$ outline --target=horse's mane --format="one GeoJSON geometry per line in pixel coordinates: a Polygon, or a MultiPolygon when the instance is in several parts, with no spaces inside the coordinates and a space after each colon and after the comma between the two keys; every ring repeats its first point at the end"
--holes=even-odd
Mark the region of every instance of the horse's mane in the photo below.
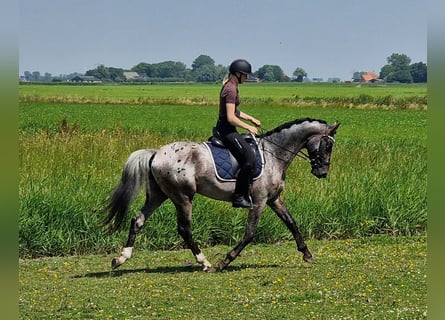
{"type": "Polygon", "coordinates": [[[291,121],[290,121],[279,126],[274,129],[267,132],[261,135],[260,134],[260,138],[266,137],[279,132],[284,129],[287,129],[294,125],[297,125],[306,121],[312,122],[315,121],[325,124],[327,124],[327,122],[325,120],[309,118],[308,117],[306,118],[302,118],[291,121]]]}

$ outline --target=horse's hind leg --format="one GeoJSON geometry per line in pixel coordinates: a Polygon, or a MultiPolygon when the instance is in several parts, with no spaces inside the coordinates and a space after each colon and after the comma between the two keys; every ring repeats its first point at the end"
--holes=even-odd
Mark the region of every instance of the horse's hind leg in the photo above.
{"type": "Polygon", "coordinates": [[[285,224],[292,234],[296,242],[298,250],[303,253],[303,260],[310,263],[314,262],[312,255],[303,239],[297,226],[295,221],[289,212],[281,197],[278,197],[277,199],[269,203],[269,205],[278,216],[285,224]]]}
{"type": "Polygon", "coordinates": [[[156,198],[149,198],[148,195],[144,205],[135,217],[132,218],[127,241],[122,251],[120,256],[112,259],[111,266],[113,270],[121,265],[127,260],[131,258],[134,244],[136,239],[137,234],[139,233],[145,222],[149,217],[167,198],[164,194],[158,193],[156,198]]]}
{"type": "Polygon", "coordinates": [[[175,205],[177,212],[178,233],[179,233],[186,243],[188,247],[192,252],[195,257],[197,262],[203,266],[203,271],[210,272],[214,272],[215,270],[207,259],[201,251],[196,243],[193,239],[192,232],[192,224],[191,220],[192,212],[192,204],[191,200],[187,199],[179,203],[175,200],[175,205]]]}

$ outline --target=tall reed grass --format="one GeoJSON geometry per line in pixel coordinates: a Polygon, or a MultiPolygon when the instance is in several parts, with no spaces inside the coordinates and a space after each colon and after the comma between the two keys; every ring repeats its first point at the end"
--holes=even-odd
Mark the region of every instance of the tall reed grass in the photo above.
{"type": "MultiPolygon", "coordinates": [[[[20,106],[20,120],[19,143],[20,147],[19,178],[20,201],[19,224],[19,256],[27,257],[108,252],[118,250],[126,240],[128,223],[123,231],[110,236],[99,226],[101,205],[119,180],[123,164],[131,152],[137,149],[158,147],[175,140],[206,140],[214,123],[216,108],[190,106],[78,105],[22,102],[20,106]]],[[[247,112],[259,115],[265,126],[272,128],[286,121],[305,116],[323,118],[332,123],[334,119],[342,122],[334,149],[330,176],[324,180],[318,180],[310,174],[310,165],[297,158],[289,168],[283,196],[305,237],[321,239],[360,237],[378,234],[401,235],[425,234],[427,217],[426,194],[426,112],[403,110],[359,110],[279,107],[270,108],[252,107],[247,112]]],[[[243,235],[247,211],[231,208],[229,203],[216,202],[198,195],[194,202],[194,236],[201,245],[227,244],[234,245],[243,235]]],[[[166,202],[147,222],[137,241],[139,247],[172,249],[182,247],[183,243],[176,231],[176,221],[173,204],[166,202]]],[[[271,243],[291,239],[291,235],[273,212],[267,209],[262,216],[255,241],[271,243]]],[[[133,216],[143,202],[142,193],[131,207],[133,216]]]]}

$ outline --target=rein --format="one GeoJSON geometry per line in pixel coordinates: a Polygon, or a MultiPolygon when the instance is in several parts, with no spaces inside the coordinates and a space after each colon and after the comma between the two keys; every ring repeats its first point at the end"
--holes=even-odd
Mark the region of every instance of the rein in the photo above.
{"type": "MultiPolygon", "coordinates": [[[[267,130],[263,127],[259,127],[260,131],[260,139],[267,141],[272,144],[278,147],[283,150],[301,158],[309,162],[311,162],[311,160],[308,154],[307,155],[304,151],[300,150],[297,152],[295,152],[284,147],[266,138],[265,138],[264,134],[269,131],[267,130]]],[[[286,161],[283,159],[279,158],[274,155],[276,158],[282,161],[286,161]]],[[[262,143],[263,152],[267,151],[268,150],[264,150],[264,146],[262,143]]]]}

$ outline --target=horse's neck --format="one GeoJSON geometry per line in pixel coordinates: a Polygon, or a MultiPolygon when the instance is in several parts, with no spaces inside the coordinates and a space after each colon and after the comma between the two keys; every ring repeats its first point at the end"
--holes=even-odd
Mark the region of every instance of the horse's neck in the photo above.
{"type": "Polygon", "coordinates": [[[295,125],[289,128],[283,130],[272,135],[268,137],[268,148],[275,157],[280,159],[285,162],[287,167],[298,153],[304,146],[307,140],[311,135],[315,134],[320,131],[319,123],[305,123],[303,124],[295,125]]]}

